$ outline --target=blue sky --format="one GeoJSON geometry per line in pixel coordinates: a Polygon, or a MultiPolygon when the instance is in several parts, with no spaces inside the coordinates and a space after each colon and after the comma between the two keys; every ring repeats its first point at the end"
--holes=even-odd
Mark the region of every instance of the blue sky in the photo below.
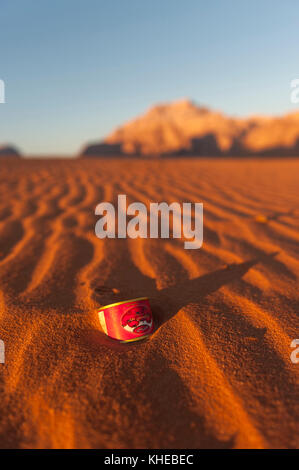
{"type": "Polygon", "coordinates": [[[299,3],[295,0],[209,0],[150,0],[2,0],[0,7],[0,77],[6,84],[6,104],[0,104],[0,142],[12,142],[27,154],[71,154],[77,152],[84,143],[101,139],[117,126],[141,113],[154,104],[189,97],[197,102],[234,115],[283,113],[297,108],[290,101],[290,80],[299,77],[298,49],[299,45],[299,3]]]}

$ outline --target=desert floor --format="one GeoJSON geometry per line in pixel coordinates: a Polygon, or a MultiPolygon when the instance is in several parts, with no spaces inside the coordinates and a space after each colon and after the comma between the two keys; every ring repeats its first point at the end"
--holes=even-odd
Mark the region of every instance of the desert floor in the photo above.
{"type": "Polygon", "coordinates": [[[2,160],[0,166],[0,339],[4,340],[6,349],[5,364],[0,364],[0,447],[35,448],[183,448],[298,447],[299,393],[299,365],[290,361],[292,339],[299,338],[298,306],[299,302],[298,276],[299,160],[159,160],[2,160]],[[93,229],[98,218],[94,213],[95,206],[102,201],[116,202],[118,194],[127,194],[129,202],[204,202],[204,244],[200,250],[184,250],[182,240],[126,239],[97,239],[93,229]],[[157,329],[149,340],[133,344],[120,344],[102,334],[96,312],[101,305],[139,296],[150,296],[157,329]],[[257,222],[255,216],[267,216],[266,223],[257,222]]]}

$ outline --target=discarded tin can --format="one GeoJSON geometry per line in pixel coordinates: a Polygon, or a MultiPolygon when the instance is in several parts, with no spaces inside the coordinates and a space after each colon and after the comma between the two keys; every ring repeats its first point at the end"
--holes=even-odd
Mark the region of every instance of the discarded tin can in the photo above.
{"type": "Polygon", "coordinates": [[[129,342],[142,339],[148,336],[152,333],[154,328],[152,314],[148,298],[144,297],[128,300],[112,304],[101,308],[98,312],[99,318],[102,328],[107,335],[122,342],[129,342]]]}

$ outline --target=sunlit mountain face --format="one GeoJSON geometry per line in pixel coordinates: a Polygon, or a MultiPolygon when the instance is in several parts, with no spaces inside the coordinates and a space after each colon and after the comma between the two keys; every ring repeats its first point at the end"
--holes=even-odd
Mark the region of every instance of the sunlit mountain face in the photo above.
{"type": "Polygon", "coordinates": [[[299,155],[299,113],[295,112],[279,117],[257,116],[246,118],[232,117],[196,104],[189,100],[182,100],[171,103],[161,104],[153,107],[143,115],[123,125],[110,134],[104,141],[85,148],[82,154],[106,154],[117,153],[154,156],[169,154],[214,156],[229,155],[235,156],[252,155],[299,155]]]}

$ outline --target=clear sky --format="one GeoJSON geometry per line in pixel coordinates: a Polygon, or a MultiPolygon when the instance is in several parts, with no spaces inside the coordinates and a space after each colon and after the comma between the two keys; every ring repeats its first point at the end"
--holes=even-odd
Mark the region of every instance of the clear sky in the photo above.
{"type": "Polygon", "coordinates": [[[290,80],[299,77],[299,2],[295,0],[108,0],[0,0],[0,77],[6,84],[6,104],[0,104],[0,142],[12,142],[27,154],[71,154],[79,151],[84,143],[99,140],[117,126],[141,113],[154,104],[189,97],[197,102],[234,115],[282,113],[296,108],[290,101],[290,80]]]}

